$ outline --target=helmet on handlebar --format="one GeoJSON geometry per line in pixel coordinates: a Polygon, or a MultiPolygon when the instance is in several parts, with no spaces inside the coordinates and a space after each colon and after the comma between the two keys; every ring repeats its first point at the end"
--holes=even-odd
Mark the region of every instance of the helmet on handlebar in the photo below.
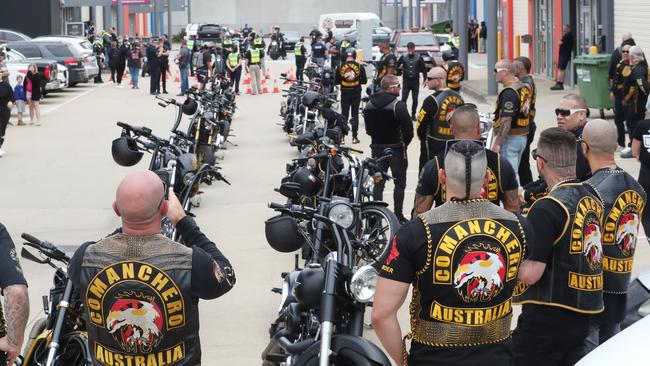
{"type": "Polygon", "coordinates": [[[280,252],[287,253],[299,250],[306,243],[304,236],[299,231],[295,220],[292,216],[279,215],[271,218],[265,221],[265,233],[267,241],[272,248],[280,252]]]}
{"type": "Polygon", "coordinates": [[[315,107],[319,100],[319,93],[312,91],[307,91],[303,96],[302,100],[302,104],[309,107],[315,107]]]}
{"type": "Polygon", "coordinates": [[[198,106],[197,102],[193,99],[188,97],[184,102],[182,106],[182,110],[184,114],[192,116],[196,113],[198,106]]]}
{"type": "Polygon", "coordinates": [[[112,141],[112,148],[111,150],[114,161],[119,165],[128,167],[137,164],[141,160],[143,156],[143,152],[139,151],[136,141],[132,137],[127,135],[124,135],[112,141]]]}
{"type": "Polygon", "coordinates": [[[453,52],[448,50],[443,53],[442,56],[443,61],[448,61],[457,60],[457,58],[454,54],[453,52]]]}
{"type": "Polygon", "coordinates": [[[322,187],[323,183],[319,177],[313,173],[306,167],[301,167],[291,174],[290,182],[291,181],[299,184],[301,188],[301,193],[305,196],[314,196],[318,194],[322,187]]]}

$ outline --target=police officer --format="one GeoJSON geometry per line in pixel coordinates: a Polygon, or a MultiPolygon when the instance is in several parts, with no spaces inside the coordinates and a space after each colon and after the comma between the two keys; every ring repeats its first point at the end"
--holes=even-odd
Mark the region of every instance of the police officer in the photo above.
{"type": "Polygon", "coordinates": [[[233,49],[233,51],[228,54],[227,59],[227,68],[229,72],[229,77],[234,86],[235,92],[238,96],[240,94],[239,89],[240,80],[241,76],[241,72],[242,68],[241,63],[242,58],[240,53],[237,50],[233,49]]]}
{"type": "Polygon", "coordinates": [[[415,121],[417,109],[420,84],[419,76],[421,73],[424,81],[426,78],[427,70],[423,59],[419,54],[415,52],[415,45],[412,41],[407,44],[407,54],[401,55],[397,63],[397,67],[402,69],[403,76],[402,101],[406,103],[410,92],[412,95],[412,120],[415,121]]]}
{"type": "MultiPolygon", "coordinates": [[[[407,154],[407,148],[413,137],[413,126],[405,103],[398,99],[400,86],[398,78],[394,75],[388,74],[381,81],[381,92],[371,95],[363,112],[367,134],[371,137],[371,149],[372,157],[380,157],[385,155],[387,149],[391,150],[391,157],[381,162],[381,168],[385,173],[389,167],[395,183],[394,196],[394,212],[401,223],[407,222],[403,214],[404,191],[406,186],[406,174],[408,165],[407,154]]],[[[380,183],[374,185],[373,196],[375,200],[382,201],[385,182],[382,178],[380,183]]]]}
{"type": "Polygon", "coordinates": [[[352,48],[347,48],[347,60],[339,67],[335,74],[335,83],[341,86],[341,111],[347,122],[351,110],[352,117],[350,120],[352,126],[353,140],[353,144],[357,144],[360,142],[358,138],[359,112],[359,108],[361,100],[362,89],[361,85],[367,84],[367,78],[365,70],[363,66],[356,62],[356,51],[352,48]]]}
{"type": "Polygon", "coordinates": [[[584,129],[580,146],[592,169],[592,177],[586,181],[602,199],[604,207],[602,227],[603,271],[603,292],[604,312],[591,318],[591,330],[586,344],[588,352],[609,339],[620,331],[620,323],[625,317],[628,285],[630,281],[634,254],[638,239],[639,227],[647,199],[646,192],[632,176],[616,165],[615,159],[617,131],[615,126],[607,121],[598,119],[588,122],[584,129]]]}
{"type": "Polygon", "coordinates": [[[529,116],[531,92],[527,84],[521,83],[514,74],[514,67],[511,61],[503,60],[496,63],[494,71],[497,82],[501,83],[504,87],[500,93],[496,104],[495,117],[495,138],[493,150],[506,157],[506,158],[513,168],[518,167],[526,146],[528,131],[529,133],[529,116]]]}
{"type": "Polygon", "coordinates": [[[171,45],[168,39],[166,34],[163,34],[160,44],[159,56],[161,68],[160,74],[160,78],[162,83],[163,94],[169,94],[166,88],[167,84],[167,74],[169,70],[169,57],[171,49],[171,45]]]}
{"type": "MultiPolygon", "coordinates": [[[[519,212],[520,206],[518,194],[518,184],[515,172],[506,160],[490,150],[486,149],[489,180],[483,191],[483,197],[497,205],[503,203],[504,208],[513,212],[519,212]]],[[[444,169],[444,152],[440,152],[425,164],[420,174],[415,196],[414,209],[412,218],[431,209],[432,205],[439,206],[445,202],[446,193],[445,188],[438,178],[439,169],[444,169]]],[[[454,140],[447,140],[447,146],[457,140],[469,140],[481,143],[481,134],[478,111],[473,104],[464,104],[451,111],[451,118],[449,122],[453,135],[454,140]]]]}
{"type": "Polygon", "coordinates": [[[325,45],[322,41],[320,36],[318,36],[311,45],[311,53],[312,61],[322,68],[324,66],[325,62],[326,55],[327,49],[325,45]]]}
{"type": "Polygon", "coordinates": [[[303,73],[306,61],[307,51],[304,45],[304,36],[301,36],[299,40],[295,45],[294,50],[296,69],[296,78],[299,82],[303,81],[303,73]]]}
{"type": "Polygon", "coordinates": [[[417,117],[416,130],[421,143],[419,165],[420,172],[425,163],[444,150],[446,141],[452,139],[453,135],[450,128],[448,120],[450,113],[456,106],[463,103],[463,99],[458,93],[446,88],[446,72],[440,67],[434,67],[427,74],[427,87],[435,92],[425,99],[417,117]]]}
{"type": "Polygon", "coordinates": [[[344,34],[343,38],[339,45],[339,49],[341,54],[341,59],[344,63],[347,57],[347,52],[346,52],[348,48],[352,48],[356,47],[354,43],[350,42],[348,34],[344,34]]]}
{"type": "Polygon", "coordinates": [[[622,102],[624,96],[623,92],[623,88],[627,80],[631,74],[631,68],[629,62],[629,49],[633,46],[629,44],[624,44],[615,52],[619,52],[622,54],[621,59],[614,68],[613,76],[611,80],[611,92],[610,97],[615,101],[614,114],[614,118],[617,129],[617,140],[618,144],[622,149],[621,154],[628,154],[631,149],[625,143],[626,138],[625,133],[625,114],[622,102]]]}
{"type": "MultiPolygon", "coordinates": [[[[632,46],[629,50],[629,60],[631,73],[624,83],[623,90],[622,106],[624,111],[627,128],[631,141],[633,137],[633,133],[636,127],[637,122],[645,118],[646,108],[649,93],[648,76],[648,67],[642,49],[638,46],[632,46]]],[[[625,154],[621,154],[621,158],[632,158],[631,149],[625,154]]]]}
{"type": "Polygon", "coordinates": [[[521,266],[518,277],[521,282],[514,300],[523,305],[513,337],[513,365],[572,365],[584,355],[584,341],[588,334],[590,314],[597,314],[603,310],[602,245],[603,229],[601,225],[603,214],[603,207],[599,197],[591,192],[586,185],[576,179],[576,141],[574,135],[563,129],[556,127],[542,131],[534,156],[539,171],[550,189],[549,194],[538,200],[531,206],[527,217],[534,229],[536,239],[530,242],[529,254],[521,266]]]}
{"type": "Polygon", "coordinates": [[[103,83],[102,76],[102,70],[104,67],[104,52],[102,41],[102,37],[98,37],[93,44],[93,52],[97,60],[98,67],[99,71],[97,77],[96,75],[94,79],[94,83],[103,83]]]}
{"type": "Polygon", "coordinates": [[[533,179],[530,167],[530,145],[532,144],[536,130],[536,125],[534,119],[536,114],[536,110],[535,106],[536,102],[536,88],[534,80],[530,72],[532,64],[529,58],[523,56],[516,59],[513,63],[515,70],[515,75],[520,81],[528,86],[531,92],[529,115],[529,131],[527,136],[526,149],[525,147],[518,169],[519,181],[521,186],[531,183],[533,179]]]}
{"type": "Polygon", "coordinates": [[[427,365],[484,365],[509,366],[511,359],[510,333],[512,293],[515,288],[519,266],[526,252],[526,247],[533,239],[533,233],[524,220],[482,198],[482,188],[488,179],[486,154],[483,145],[473,141],[461,140],[452,145],[445,156],[445,169],[440,171],[440,178],[447,187],[446,204],[422,214],[399,230],[392,240],[390,253],[381,269],[373,304],[372,323],[378,337],[396,365],[422,366],[427,365]],[[411,347],[407,355],[396,313],[404,302],[411,284],[414,288],[410,307],[411,328],[406,338],[411,340],[411,347]]]}
{"type": "Polygon", "coordinates": [[[13,365],[21,351],[25,330],[29,316],[29,299],[26,280],[19,262],[14,244],[5,226],[0,223],[0,287],[2,291],[4,308],[0,304],[0,352],[4,352],[7,356],[7,365],[13,365]]]}
{"type": "Polygon", "coordinates": [[[256,38],[254,42],[253,48],[249,48],[246,53],[246,61],[247,59],[246,68],[247,72],[249,72],[251,76],[252,94],[255,95],[262,93],[261,79],[262,81],[262,71],[261,67],[264,56],[263,46],[259,43],[257,43],[258,38],[256,38]]]}
{"type": "Polygon", "coordinates": [[[373,88],[372,92],[376,92],[380,90],[380,83],[382,78],[387,74],[396,75],[397,63],[397,59],[395,55],[390,52],[390,45],[388,41],[383,41],[379,43],[379,49],[381,53],[381,57],[375,64],[375,75],[373,79],[373,88]]]}
{"type": "Polygon", "coordinates": [[[463,65],[458,60],[458,56],[450,51],[445,51],[442,56],[443,62],[442,66],[447,73],[447,86],[448,88],[457,92],[460,92],[461,87],[461,83],[464,79],[465,73],[465,69],[463,65]]]}
{"type": "Polygon", "coordinates": [[[166,191],[160,178],[152,171],[138,171],[126,177],[118,187],[113,208],[122,221],[122,232],[93,243],[85,243],[75,253],[69,264],[69,275],[76,287],[87,291],[81,291],[82,300],[87,311],[85,315],[89,342],[92,346],[94,365],[104,365],[119,360],[132,360],[133,364],[144,364],[153,358],[160,364],[197,365],[201,363],[198,303],[199,298],[214,299],[228,292],[234,284],[235,278],[230,263],[214,244],[202,233],[192,218],[186,214],[172,190],[166,191]],[[175,242],[162,235],[160,225],[162,217],[167,217],[178,230],[185,244],[175,242]]]}
{"type": "Polygon", "coordinates": [[[146,51],[147,63],[148,72],[150,76],[150,95],[156,95],[160,94],[160,82],[162,66],[161,64],[162,50],[159,44],[158,39],[152,39],[151,44],[147,47],[146,51]]]}

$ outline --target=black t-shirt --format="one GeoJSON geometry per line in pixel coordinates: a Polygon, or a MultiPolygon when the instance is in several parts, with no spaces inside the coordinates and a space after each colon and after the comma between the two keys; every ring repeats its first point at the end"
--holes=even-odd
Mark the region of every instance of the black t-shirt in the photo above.
{"type": "Polygon", "coordinates": [[[573,47],[573,37],[572,33],[568,32],[563,35],[562,40],[561,38],[562,44],[560,45],[559,52],[560,56],[565,57],[570,57],[573,47]]]}
{"type": "Polygon", "coordinates": [[[378,79],[380,79],[384,77],[387,73],[388,72],[388,68],[396,68],[397,66],[397,61],[398,61],[395,55],[389,53],[382,56],[380,60],[378,61],[377,66],[378,74],[378,79]]]}
{"type": "Polygon", "coordinates": [[[646,119],[639,122],[638,123],[635,129],[633,136],[634,139],[640,141],[641,145],[641,148],[639,157],[639,161],[648,168],[650,168],[650,119],[646,119]]]}
{"type": "Polygon", "coordinates": [[[4,112],[9,110],[7,106],[8,102],[15,102],[15,96],[13,91],[9,83],[3,80],[0,80],[0,111],[4,112]]]}
{"type": "Polygon", "coordinates": [[[5,226],[0,223],[0,288],[4,290],[6,288],[13,285],[27,285],[27,281],[24,277],[23,272],[18,259],[15,246],[5,226]]]}
{"type": "Polygon", "coordinates": [[[499,114],[497,118],[511,117],[514,120],[516,116],[519,109],[519,96],[517,92],[511,88],[507,88],[500,93],[499,98],[499,114]]]}
{"type": "Polygon", "coordinates": [[[569,220],[565,211],[556,201],[549,199],[540,199],[533,204],[528,213],[527,218],[534,230],[535,234],[535,242],[528,241],[527,259],[529,259],[544,263],[548,263],[551,258],[554,243],[564,232],[565,223],[569,220]]]}
{"type": "Polygon", "coordinates": [[[157,57],[158,52],[158,48],[154,46],[149,46],[146,51],[147,60],[147,64],[149,68],[154,67],[158,67],[161,65],[160,58],[157,57]]]}
{"type": "Polygon", "coordinates": [[[436,100],[436,96],[441,92],[437,91],[425,99],[417,115],[416,130],[418,136],[421,140],[425,139],[428,133],[430,133],[431,126],[435,123],[434,120],[438,113],[438,104],[436,100]]]}

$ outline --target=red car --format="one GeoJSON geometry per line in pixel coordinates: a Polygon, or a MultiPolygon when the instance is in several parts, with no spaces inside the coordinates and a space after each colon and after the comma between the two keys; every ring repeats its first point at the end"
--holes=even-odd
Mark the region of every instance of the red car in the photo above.
{"type": "Polygon", "coordinates": [[[412,41],[415,45],[415,51],[421,55],[428,69],[442,62],[442,55],[440,51],[439,41],[433,33],[425,31],[420,32],[402,31],[395,31],[391,44],[394,48],[397,56],[407,53],[407,44],[412,41]]]}

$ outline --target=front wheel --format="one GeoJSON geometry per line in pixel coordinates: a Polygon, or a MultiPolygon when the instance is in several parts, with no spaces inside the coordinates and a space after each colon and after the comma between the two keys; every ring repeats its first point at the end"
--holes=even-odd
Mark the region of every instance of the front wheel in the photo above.
{"type": "Polygon", "coordinates": [[[200,145],[197,151],[197,159],[202,163],[214,166],[216,162],[216,154],[215,156],[216,151],[215,147],[211,145],[200,145]]]}
{"type": "MultiPolygon", "coordinates": [[[[381,366],[376,363],[372,362],[362,355],[349,349],[341,349],[336,355],[332,355],[329,361],[329,365],[336,366],[381,366]]],[[[303,364],[306,366],[318,366],[320,361],[320,356],[316,355],[303,364]]]]}
{"type": "Polygon", "coordinates": [[[359,242],[356,248],[356,265],[371,265],[378,269],[385,261],[390,250],[390,240],[400,227],[399,221],[394,213],[386,207],[378,204],[370,204],[361,208],[360,220],[356,228],[356,237],[359,242]]]}

